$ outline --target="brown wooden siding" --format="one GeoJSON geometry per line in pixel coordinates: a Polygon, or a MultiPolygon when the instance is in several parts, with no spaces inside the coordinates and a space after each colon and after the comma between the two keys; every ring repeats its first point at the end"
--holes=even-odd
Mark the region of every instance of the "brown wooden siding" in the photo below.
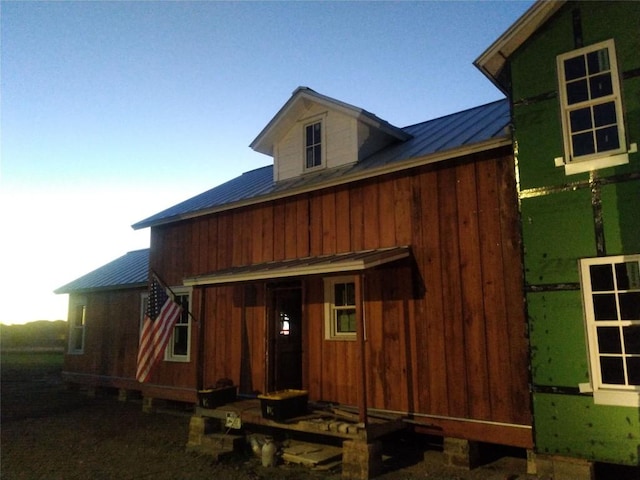
{"type": "MultiPolygon", "coordinates": [[[[513,160],[506,148],[495,158],[483,153],[460,161],[422,167],[373,179],[225,212],[152,229],[152,265],[170,284],[179,285],[184,278],[236,265],[411,244],[413,258],[364,273],[364,289],[366,329],[367,403],[372,407],[431,415],[530,425],[526,335],[523,305],[521,259],[513,160]]],[[[194,287],[194,303],[204,294],[204,310],[198,313],[204,332],[204,384],[226,376],[239,383],[244,391],[264,391],[266,383],[266,283],[256,283],[251,305],[244,306],[244,285],[194,287]]],[[[304,381],[312,399],[357,404],[356,342],[324,340],[322,277],[303,278],[305,332],[304,381]]],[[[195,369],[170,375],[170,366],[163,365],[157,381],[186,383],[186,373],[196,387],[195,369]]]]}

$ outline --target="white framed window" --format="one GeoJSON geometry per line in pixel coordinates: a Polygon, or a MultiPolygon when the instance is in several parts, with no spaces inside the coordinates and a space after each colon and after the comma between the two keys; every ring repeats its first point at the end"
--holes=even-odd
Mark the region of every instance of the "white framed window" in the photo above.
{"type": "Polygon", "coordinates": [[[356,316],[355,281],[353,276],[346,276],[344,277],[333,277],[324,279],[325,305],[325,338],[337,340],[356,340],[356,316]]]}
{"type": "MultiPolygon", "coordinates": [[[[181,313],[177,320],[165,351],[164,360],[176,362],[190,362],[190,354],[192,321],[190,313],[190,298],[191,288],[175,287],[171,289],[175,295],[174,300],[181,305],[182,309],[181,313]]],[[[145,313],[147,309],[149,293],[144,291],[141,295],[140,330],[142,329],[145,313]]]]}
{"type": "Polygon", "coordinates": [[[628,163],[620,87],[614,41],[611,39],[557,56],[557,63],[565,158],[564,156],[565,173],[572,174],[628,163]]]}
{"type": "Polygon", "coordinates": [[[595,403],[629,406],[640,406],[640,254],[580,259],[581,280],[585,314],[585,323],[589,352],[591,376],[591,385],[595,403]]]}
{"type": "Polygon", "coordinates": [[[68,352],[71,354],[80,354],[84,353],[85,335],[87,308],[87,300],[83,297],[74,299],[70,312],[69,325],[69,335],[68,352]]]}
{"type": "Polygon", "coordinates": [[[324,163],[323,158],[324,153],[323,148],[323,122],[319,120],[304,126],[304,140],[305,150],[304,154],[305,162],[305,170],[311,170],[323,166],[324,163]]]}

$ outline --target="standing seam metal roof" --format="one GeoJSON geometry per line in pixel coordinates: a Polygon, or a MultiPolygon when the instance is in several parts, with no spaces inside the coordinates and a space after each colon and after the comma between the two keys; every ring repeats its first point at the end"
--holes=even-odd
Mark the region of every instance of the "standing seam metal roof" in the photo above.
{"type": "Polygon", "coordinates": [[[107,288],[111,289],[118,288],[131,288],[140,286],[144,286],[148,283],[149,269],[149,248],[130,252],[119,258],[55,290],[54,293],[59,294],[96,290],[107,288]]]}
{"type": "Polygon", "coordinates": [[[347,178],[397,163],[400,167],[403,162],[451,151],[455,157],[455,151],[468,146],[502,138],[509,138],[510,114],[508,101],[504,99],[487,104],[403,128],[412,137],[408,140],[391,145],[359,162],[340,167],[277,182],[273,181],[273,165],[262,167],[245,173],[231,180],[154,215],[133,225],[134,230],[171,222],[198,215],[198,213],[260,198],[301,188],[319,188],[337,178],[347,178]]]}

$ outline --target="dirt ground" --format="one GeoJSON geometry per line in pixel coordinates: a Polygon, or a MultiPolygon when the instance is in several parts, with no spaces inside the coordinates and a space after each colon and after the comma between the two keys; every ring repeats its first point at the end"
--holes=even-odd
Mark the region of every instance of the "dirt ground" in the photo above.
{"type": "MultiPolygon", "coordinates": [[[[140,402],[120,402],[113,396],[89,397],[84,393],[67,389],[60,380],[60,358],[26,357],[18,360],[2,355],[1,414],[1,478],[7,480],[31,479],[64,480],[80,479],[107,480],[152,479],[156,480],[265,479],[287,480],[292,479],[340,479],[340,469],[330,472],[320,472],[298,465],[280,465],[274,468],[263,468],[260,459],[246,451],[217,462],[210,456],[185,451],[188,432],[189,412],[143,414],[140,402]]],[[[471,472],[442,465],[442,454],[427,443],[407,436],[388,443],[385,454],[385,472],[379,478],[383,480],[408,480],[419,479],[442,480],[508,480],[537,478],[526,474],[526,461],[522,458],[506,457],[471,472]]]]}

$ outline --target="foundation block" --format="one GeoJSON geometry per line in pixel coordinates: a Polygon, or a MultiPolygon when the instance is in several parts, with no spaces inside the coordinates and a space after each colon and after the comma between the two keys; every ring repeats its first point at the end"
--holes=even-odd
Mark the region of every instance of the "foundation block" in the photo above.
{"type": "Polygon", "coordinates": [[[382,445],[379,441],[368,443],[364,441],[346,440],[343,444],[342,469],[342,479],[347,480],[368,480],[374,478],[382,473],[382,445]]]}
{"type": "Polygon", "coordinates": [[[481,464],[481,456],[478,442],[454,438],[445,437],[443,444],[443,458],[446,465],[460,468],[471,469],[475,468],[481,464]]]}

